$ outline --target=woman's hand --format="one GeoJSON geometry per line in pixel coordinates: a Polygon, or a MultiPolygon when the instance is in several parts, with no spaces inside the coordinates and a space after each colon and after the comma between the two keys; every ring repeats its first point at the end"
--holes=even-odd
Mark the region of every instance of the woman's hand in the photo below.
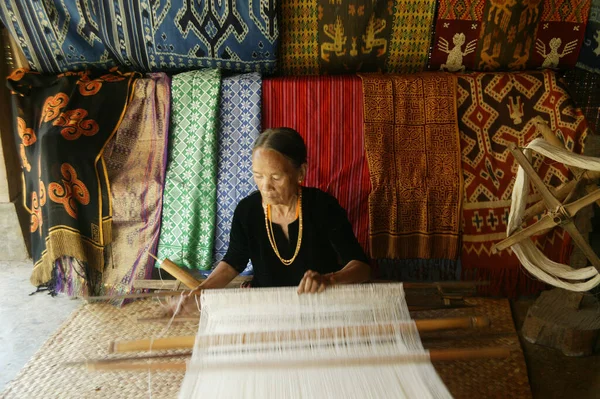
{"type": "Polygon", "coordinates": [[[194,317],[199,315],[199,295],[200,289],[196,288],[195,290],[188,292],[184,294],[171,297],[167,297],[166,304],[163,304],[164,312],[164,317],[172,317],[176,316],[187,317],[194,317]]]}
{"type": "Polygon", "coordinates": [[[321,293],[328,287],[335,284],[333,274],[321,275],[320,273],[310,270],[309,270],[304,274],[303,278],[298,286],[297,294],[308,293],[321,293]]]}

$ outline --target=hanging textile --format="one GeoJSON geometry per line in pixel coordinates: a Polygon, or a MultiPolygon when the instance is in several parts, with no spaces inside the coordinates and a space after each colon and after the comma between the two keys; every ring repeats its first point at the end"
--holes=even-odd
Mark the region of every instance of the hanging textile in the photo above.
{"type": "Polygon", "coordinates": [[[506,69],[512,70],[546,68],[571,68],[575,65],[583,40],[585,26],[589,13],[589,2],[576,0],[562,0],[532,1],[518,0],[510,2],[475,0],[460,1],[456,0],[440,0],[430,64],[431,69],[455,72],[469,69],[490,71],[506,69]]]}
{"type": "Polygon", "coordinates": [[[588,21],[583,45],[578,59],[577,66],[592,72],[600,73],[600,0],[591,0],[591,8],[588,21]]]}
{"type": "Polygon", "coordinates": [[[161,260],[168,258],[180,266],[189,268],[206,270],[211,268],[215,226],[216,199],[217,147],[217,129],[218,103],[220,84],[220,71],[216,69],[205,69],[174,75],[172,81],[172,114],[169,139],[169,151],[163,200],[163,211],[158,250],[158,256],[161,260]]]}
{"type": "Polygon", "coordinates": [[[414,258],[437,259],[456,259],[458,255],[462,183],[460,172],[460,156],[456,109],[456,79],[452,74],[437,74],[403,75],[363,75],[365,145],[373,190],[369,196],[370,240],[371,250],[373,258],[407,259],[414,258]]]}
{"type": "Polygon", "coordinates": [[[428,57],[435,12],[436,0],[426,0],[391,1],[383,0],[361,0],[351,3],[333,2],[329,0],[294,0],[282,3],[282,37],[280,68],[284,74],[307,75],[380,71],[408,73],[421,71],[425,69],[428,57]]]}
{"type": "Polygon", "coordinates": [[[55,260],[62,256],[69,256],[88,263],[90,267],[101,272],[104,265],[104,248],[111,240],[111,205],[105,164],[101,158],[107,143],[113,136],[123,117],[136,74],[115,71],[95,76],[87,72],[61,74],[57,76],[46,76],[20,69],[15,71],[7,80],[12,94],[14,125],[22,163],[24,183],[23,196],[25,209],[31,214],[32,254],[35,266],[31,277],[32,284],[38,286],[50,283],[55,260]]]}
{"type": "MultiPolygon", "coordinates": [[[[518,164],[509,152],[508,145],[514,143],[522,147],[538,135],[532,119],[538,116],[542,117],[565,144],[567,149],[575,153],[582,153],[584,140],[588,131],[584,116],[574,105],[565,88],[552,71],[525,73],[476,73],[458,76],[458,107],[462,154],[462,166],[465,184],[465,201],[463,207],[463,243],[461,260],[464,279],[490,280],[490,285],[481,287],[483,293],[513,297],[517,295],[534,293],[544,285],[521,272],[517,257],[509,250],[493,254],[491,250],[494,244],[505,238],[513,183],[518,164]]],[[[571,241],[562,229],[555,229],[547,234],[536,239],[536,244],[550,259],[563,263],[568,262],[571,241]]],[[[570,178],[570,174],[563,164],[535,157],[533,166],[546,184],[556,187],[570,178]]],[[[538,194],[529,197],[529,204],[540,201],[538,194]]]]}
{"type": "MultiPolygon", "coordinates": [[[[170,79],[163,73],[155,73],[136,81],[134,93],[122,122],[114,137],[108,144],[103,157],[106,164],[111,191],[112,205],[113,240],[107,250],[106,263],[103,275],[102,295],[116,295],[132,293],[134,280],[150,278],[154,262],[147,253],[155,253],[159,235],[166,162],[166,155],[170,107],[170,79]]],[[[123,304],[123,299],[113,301],[117,305],[123,304]]]]}
{"type": "Polygon", "coordinates": [[[219,263],[226,253],[228,248],[233,215],[239,201],[247,196],[256,189],[253,179],[252,168],[252,148],[261,130],[261,78],[259,74],[254,73],[224,78],[221,83],[221,94],[219,112],[218,164],[217,181],[217,201],[215,235],[213,255],[215,267],[219,263]]]}
{"type": "Polygon", "coordinates": [[[582,110],[591,131],[600,134],[600,74],[593,73],[579,68],[575,68],[564,73],[563,80],[567,87],[570,95],[574,101],[576,106],[582,110]]]}
{"type": "Polygon", "coordinates": [[[336,198],[347,213],[355,235],[365,251],[368,253],[368,197],[370,190],[369,174],[364,150],[362,82],[355,76],[338,77],[308,77],[264,79],[263,84],[263,128],[289,127],[298,131],[304,139],[307,147],[308,168],[305,184],[326,191],[336,198]]]}
{"type": "Polygon", "coordinates": [[[275,69],[278,40],[276,1],[240,0],[192,2],[181,0],[94,0],[81,2],[8,0],[0,4],[0,19],[20,45],[32,68],[44,72],[60,72],[95,67],[105,70],[115,65],[121,65],[140,71],[174,71],[205,67],[215,67],[242,72],[259,71],[271,72],[275,69]]]}

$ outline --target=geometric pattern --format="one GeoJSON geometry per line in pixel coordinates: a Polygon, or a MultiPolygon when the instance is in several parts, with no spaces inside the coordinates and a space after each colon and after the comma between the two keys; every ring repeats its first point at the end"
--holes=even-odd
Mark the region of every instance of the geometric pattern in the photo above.
{"type": "MultiPolygon", "coordinates": [[[[107,250],[106,263],[102,277],[101,295],[129,294],[133,291],[133,281],[150,278],[154,263],[148,253],[155,254],[159,236],[165,175],[167,143],[170,111],[170,79],[163,73],[153,73],[136,81],[134,92],[122,121],[116,133],[108,143],[103,156],[105,162],[110,183],[112,204],[112,242],[107,250]]],[[[123,304],[123,299],[115,299],[110,302],[117,305],[123,304]]]]}
{"type": "Polygon", "coordinates": [[[357,76],[348,75],[344,76],[290,77],[263,79],[263,128],[289,127],[298,131],[306,143],[308,164],[307,174],[303,184],[309,187],[315,187],[332,195],[346,211],[354,233],[363,249],[368,253],[369,216],[368,199],[371,187],[365,149],[363,119],[363,103],[362,82],[357,76]]]}
{"type": "MultiPolygon", "coordinates": [[[[508,250],[493,254],[491,250],[493,245],[506,237],[506,229],[517,163],[509,150],[509,145],[513,143],[522,148],[539,135],[532,119],[538,116],[542,117],[570,152],[581,153],[588,130],[583,114],[574,104],[563,84],[550,69],[538,72],[492,73],[475,73],[458,76],[458,106],[463,175],[465,184],[463,211],[463,245],[461,259],[464,277],[489,280],[494,283],[482,289],[490,294],[511,296],[533,292],[542,285],[521,273],[518,259],[508,250]]],[[[535,156],[532,165],[546,185],[557,187],[571,177],[564,165],[535,156]]],[[[536,243],[547,256],[556,261],[562,261],[568,250],[569,241],[559,228],[537,238],[536,243]]],[[[530,202],[539,200],[539,195],[533,193],[529,198],[530,202]]]]}
{"type": "Polygon", "coordinates": [[[216,69],[204,69],[175,75],[172,80],[172,111],[169,138],[169,151],[163,200],[163,211],[158,250],[158,258],[162,260],[168,258],[180,266],[196,269],[206,270],[211,268],[215,225],[216,199],[218,101],[220,84],[220,71],[216,69]]]}
{"type": "Polygon", "coordinates": [[[281,46],[279,50],[279,63],[278,68],[284,75],[307,75],[318,74],[319,66],[319,46],[318,37],[319,37],[317,0],[288,0],[280,2],[281,14],[280,34],[281,46]]]}
{"type": "Polygon", "coordinates": [[[435,22],[436,0],[419,0],[401,1],[395,0],[392,33],[390,37],[389,53],[387,58],[385,71],[392,73],[410,73],[426,71],[428,60],[431,49],[433,28],[435,22]]]}
{"type": "Polygon", "coordinates": [[[574,101],[584,114],[591,132],[596,134],[600,134],[600,73],[595,73],[579,68],[575,68],[566,72],[562,78],[568,88],[568,90],[574,101]]]}
{"type": "Polygon", "coordinates": [[[215,237],[213,255],[213,266],[217,265],[223,258],[228,248],[233,215],[239,201],[247,196],[256,189],[253,179],[252,170],[252,148],[261,130],[261,76],[255,73],[225,77],[221,83],[221,91],[219,113],[218,162],[217,185],[217,204],[215,237]]]}
{"type": "Polygon", "coordinates": [[[58,0],[36,1],[9,0],[0,5],[0,19],[20,45],[32,68],[39,71],[56,73],[71,70],[79,70],[94,67],[105,70],[117,65],[140,71],[177,71],[208,67],[212,67],[243,72],[260,71],[271,72],[275,71],[278,34],[276,0],[209,0],[197,2],[186,0],[106,0],[70,1],[58,0]]]}
{"type": "MultiPolygon", "coordinates": [[[[592,0],[590,11],[582,47],[579,56],[577,67],[600,74],[600,0],[592,0]]],[[[590,4],[587,1],[585,3],[590,4]]]]}
{"type": "Polygon", "coordinates": [[[462,184],[460,169],[459,135],[457,129],[456,98],[456,77],[450,74],[432,73],[402,76],[394,75],[363,75],[365,146],[372,186],[369,201],[371,255],[375,258],[404,259],[457,259],[459,252],[459,239],[462,184]]]}

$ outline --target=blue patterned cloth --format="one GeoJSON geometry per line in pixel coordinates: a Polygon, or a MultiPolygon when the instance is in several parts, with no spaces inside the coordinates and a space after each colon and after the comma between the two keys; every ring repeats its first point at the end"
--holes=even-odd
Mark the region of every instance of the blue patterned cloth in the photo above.
{"type": "Polygon", "coordinates": [[[275,71],[278,34],[276,10],[276,0],[97,0],[77,1],[51,0],[40,1],[23,0],[4,0],[0,5],[0,19],[21,47],[32,68],[42,72],[56,73],[93,67],[104,69],[119,65],[142,71],[178,71],[208,67],[212,67],[241,72],[271,72],[275,71]]]}
{"type": "MultiPolygon", "coordinates": [[[[257,188],[253,180],[251,167],[252,148],[261,130],[261,90],[262,84],[260,75],[255,73],[223,78],[221,86],[219,145],[218,156],[217,189],[217,205],[215,237],[213,250],[215,265],[222,260],[228,249],[230,232],[233,215],[238,202],[257,188]]],[[[250,265],[245,272],[252,270],[250,265]]]]}
{"type": "Polygon", "coordinates": [[[583,44],[578,59],[577,67],[593,72],[600,73],[600,0],[592,0],[591,7],[583,44]]]}

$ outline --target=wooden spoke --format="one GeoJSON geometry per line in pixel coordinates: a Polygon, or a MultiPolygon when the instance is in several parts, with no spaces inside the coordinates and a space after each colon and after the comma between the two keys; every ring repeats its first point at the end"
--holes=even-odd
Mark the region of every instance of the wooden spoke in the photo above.
{"type": "Polygon", "coordinates": [[[537,222],[525,228],[514,233],[510,236],[496,244],[492,247],[492,251],[495,253],[503,250],[521,241],[526,238],[530,237],[539,233],[544,230],[546,230],[556,226],[558,224],[553,218],[550,214],[546,214],[537,222]]]}

